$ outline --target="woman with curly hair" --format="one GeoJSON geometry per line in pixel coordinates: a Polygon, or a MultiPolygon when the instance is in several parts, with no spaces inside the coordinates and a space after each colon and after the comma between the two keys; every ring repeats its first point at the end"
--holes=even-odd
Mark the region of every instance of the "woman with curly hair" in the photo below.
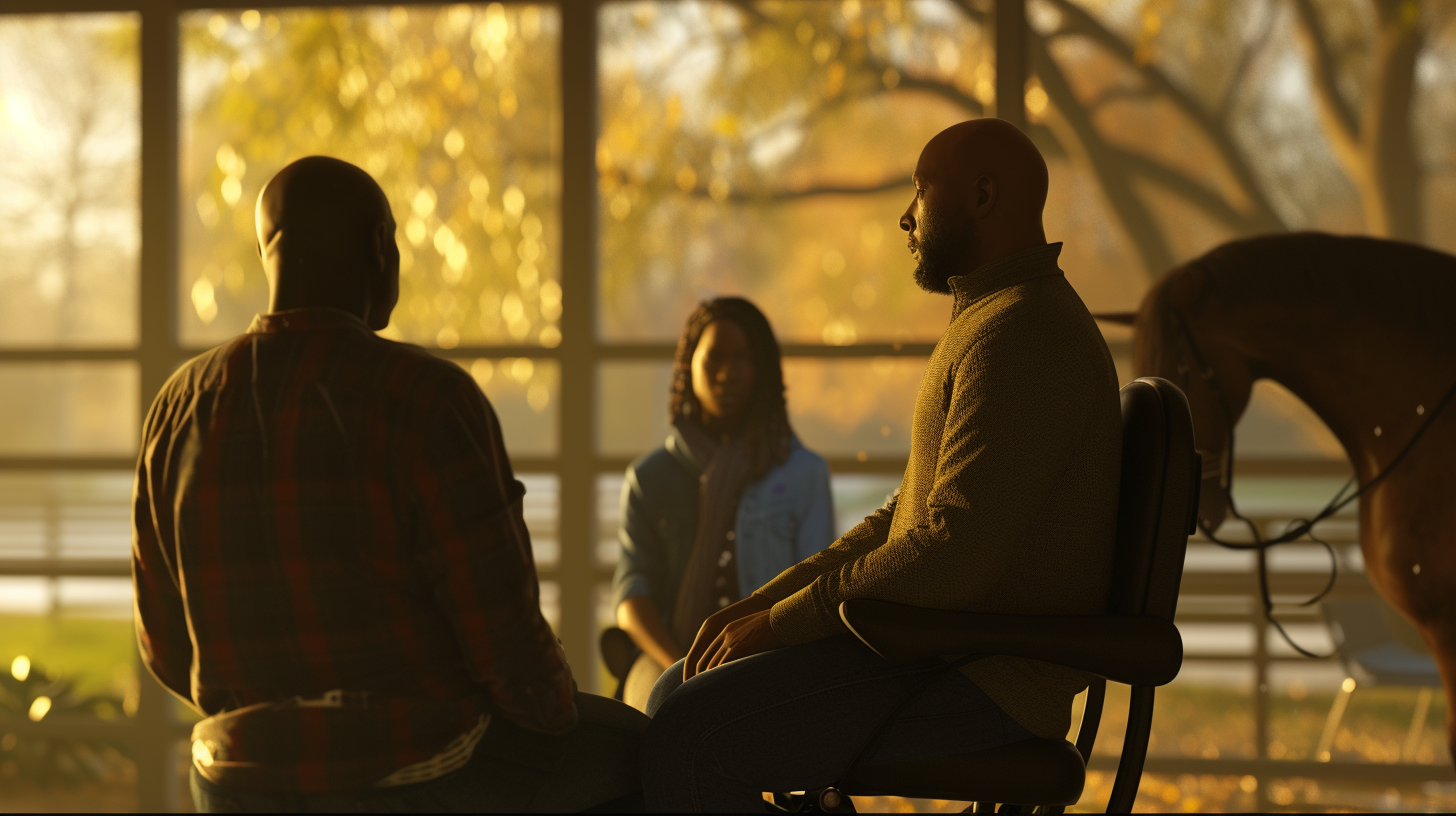
{"type": "Polygon", "coordinates": [[[801,445],[788,422],[779,347],[767,319],[750,301],[727,296],[700,304],[690,317],[676,349],[670,397],[671,432],[663,445],[628,466],[621,500],[620,557],[614,584],[617,622],[641,651],[624,682],[623,700],[642,710],[660,673],[685,655],[703,621],[712,613],[743,598],[786,569],[833,543],[834,517],[827,462],[801,445]]]}

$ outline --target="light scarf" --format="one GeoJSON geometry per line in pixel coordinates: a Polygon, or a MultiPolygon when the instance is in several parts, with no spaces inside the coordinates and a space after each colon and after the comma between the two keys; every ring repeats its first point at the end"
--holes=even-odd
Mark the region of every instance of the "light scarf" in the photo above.
{"type": "Polygon", "coordinates": [[[718,598],[726,595],[731,601],[737,599],[736,565],[730,561],[729,586],[716,587],[716,579],[722,570],[720,559],[724,550],[736,551],[736,542],[727,537],[734,531],[740,498],[750,480],[752,456],[741,436],[721,441],[715,439],[695,420],[684,418],[673,423],[692,456],[702,467],[697,530],[693,546],[686,565],[673,617],[672,634],[684,650],[690,646],[705,619],[719,609],[718,598]]]}

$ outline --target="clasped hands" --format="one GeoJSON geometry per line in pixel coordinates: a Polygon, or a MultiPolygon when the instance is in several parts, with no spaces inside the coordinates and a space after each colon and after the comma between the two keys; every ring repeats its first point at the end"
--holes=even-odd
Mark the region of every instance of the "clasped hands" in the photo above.
{"type": "Polygon", "coordinates": [[[773,631],[769,619],[772,601],[761,595],[754,594],[711,615],[702,625],[683,664],[683,678],[685,682],[698,674],[730,661],[779,648],[783,645],[773,631]]]}

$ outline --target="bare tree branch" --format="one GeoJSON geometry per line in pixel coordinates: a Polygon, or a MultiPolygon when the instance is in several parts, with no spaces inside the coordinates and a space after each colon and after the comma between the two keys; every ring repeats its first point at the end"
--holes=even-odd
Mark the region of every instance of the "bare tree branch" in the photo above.
{"type": "MultiPolygon", "coordinates": [[[[735,189],[719,201],[737,203],[755,203],[791,201],[823,196],[876,194],[910,186],[910,174],[908,170],[903,176],[887,179],[877,183],[862,185],[817,185],[796,189],[773,190],[757,192],[751,190],[735,189]]],[[[709,189],[700,185],[684,192],[699,198],[712,198],[709,189]]],[[[624,174],[622,181],[624,185],[630,184],[650,188],[639,180],[627,178],[624,174]]],[[[679,189],[668,185],[661,185],[658,190],[679,189]]]]}
{"type": "Polygon", "coordinates": [[[1266,4],[1263,8],[1269,9],[1264,15],[1264,19],[1255,27],[1256,39],[1244,48],[1237,64],[1230,77],[1228,85],[1215,111],[1215,115],[1218,121],[1226,125],[1235,100],[1235,96],[1255,58],[1263,49],[1273,29],[1275,11],[1272,5],[1266,4]]]}
{"type": "MultiPolygon", "coordinates": [[[[897,89],[929,91],[963,108],[974,117],[984,116],[984,104],[954,85],[943,81],[902,73],[897,89]]],[[[755,25],[773,24],[779,22],[761,12],[752,0],[728,0],[732,5],[740,9],[753,20],[755,25]]],[[[880,74],[893,67],[899,73],[899,68],[886,61],[867,55],[862,62],[874,72],[880,74]]],[[[983,22],[986,15],[967,0],[953,0],[972,20],[983,22]]],[[[836,102],[821,106],[821,110],[836,106],[836,102]]]]}
{"type": "MultiPolygon", "coordinates": [[[[861,101],[871,95],[906,90],[921,90],[940,97],[962,108],[973,118],[984,116],[984,105],[954,84],[931,78],[901,73],[899,81],[893,90],[880,85],[877,90],[857,95],[843,94],[822,102],[814,109],[814,113],[821,113],[861,101]]],[[[881,76],[891,67],[899,74],[899,67],[867,55],[862,61],[870,74],[881,76]]]]}
{"type": "MultiPolygon", "coordinates": [[[[1093,172],[1150,274],[1157,275],[1174,263],[1163,229],[1131,184],[1136,177],[1160,185],[1239,233],[1284,229],[1245,158],[1223,124],[1223,104],[1217,117],[1155,67],[1138,63],[1130,46],[1069,0],[1048,0],[1063,9],[1063,29],[1044,39],[1033,32],[1032,56],[1054,108],[1046,123],[1036,126],[1033,136],[1052,151],[1078,158],[1093,172]],[[1091,120],[1090,111],[1117,98],[1167,97],[1202,130],[1231,171],[1252,207],[1243,213],[1218,190],[1170,166],[1105,142],[1091,120]],[[1086,36],[1137,71],[1145,83],[1141,88],[1118,87],[1104,93],[1088,105],[1080,102],[1048,49],[1047,41],[1060,36],[1086,36]]],[[[786,201],[826,195],[859,195],[883,192],[906,185],[906,179],[892,179],[869,185],[817,185],[795,190],[735,190],[722,200],[736,202],[786,201]]],[[[941,97],[975,117],[984,114],[984,105],[955,84],[926,76],[904,75],[894,91],[921,91],[941,97]]],[[[777,25],[782,22],[763,13],[752,0],[729,0],[744,13],[749,26],[777,25]]],[[[884,90],[873,90],[824,101],[810,117],[856,102],[884,90]]],[[[970,19],[984,23],[988,15],[968,0],[951,0],[970,19]]],[[[1263,40],[1247,49],[1231,83],[1236,86],[1263,40]]],[[[870,73],[881,73],[892,65],[869,57],[862,64],[870,73]]],[[[709,197],[708,189],[691,190],[694,196],[709,197]]]]}
{"type": "Polygon", "coordinates": [[[761,201],[790,201],[814,197],[838,195],[862,195],[879,193],[910,186],[910,173],[906,172],[903,176],[868,185],[818,185],[795,190],[782,190],[756,195],[748,191],[735,191],[728,196],[727,200],[738,202],[761,201]]]}
{"type": "Polygon", "coordinates": [[[1069,158],[1070,154],[1067,149],[1057,138],[1051,129],[1045,123],[1034,123],[1028,122],[1027,133],[1044,157],[1053,156],[1060,158],[1069,158]]]}
{"type": "Polygon", "coordinates": [[[1066,150],[1092,171],[1136,248],[1148,275],[1154,278],[1173,266],[1174,259],[1163,233],[1143,202],[1131,187],[1129,178],[1092,123],[1087,111],[1079,102],[1064,74],[1051,56],[1046,39],[1034,36],[1029,43],[1031,62],[1051,103],[1046,117],[1048,124],[1066,150]]]}
{"type": "Polygon", "coordinates": [[[1336,153],[1353,178],[1364,174],[1363,164],[1359,156],[1359,125],[1355,114],[1339,91],[1334,57],[1328,46],[1322,22],[1312,0],[1294,0],[1293,5],[1300,35],[1309,65],[1312,84],[1319,110],[1336,153]]]}
{"type": "Polygon", "coordinates": [[[902,75],[901,81],[895,90],[923,90],[939,96],[961,107],[973,117],[980,117],[985,115],[985,109],[981,102],[950,83],[916,76],[902,75]]]}
{"type": "Polygon", "coordinates": [[[1087,103],[1085,107],[1091,110],[1096,110],[1109,103],[1114,101],[1126,99],[1145,100],[1154,98],[1156,94],[1150,89],[1146,87],[1131,87],[1124,85],[1115,85],[1104,89],[1100,93],[1087,103]]]}
{"type": "MultiPolygon", "coordinates": [[[[1154,65],[1141,63],[1135,56],[1133,47],[1104,26],[1083,8],[1070,0],[1046,0],[1061,11],[1063,26],[1053,37],[1075,34],[1087,37],[1139,73],[1152,89],[1164,96],[1199,127],[1227,166],[1254,209],[1254,218],[1275,223],[1280,221],[1251,166],[1226,128],[1198,101],[1175,84],[1154,65]]],[[[1046,51],[1044,42],[1038,48],[1046,51]]],[[[1042,40],[1033,33],[1033,40],[1042,40]]]]}
{"type": "Polygon", "coordinates": [[[1109,146],[1108,150],[1128,171],[1160,185],[1189,202],[1224,224],[1236,233],[1243,234],[1286,230],[1282,223],[1271,223],[1260,221],[1236,209],[1218,192],[1147,156],[1120,148],[1109,146]]]}

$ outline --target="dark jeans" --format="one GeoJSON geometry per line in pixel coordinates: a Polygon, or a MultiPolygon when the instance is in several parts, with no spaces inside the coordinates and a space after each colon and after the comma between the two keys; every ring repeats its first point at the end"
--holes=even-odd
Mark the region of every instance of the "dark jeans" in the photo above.
{"type": "Polygon", "coordinates": [[[465,766],[438,779],[406,786],[309,795],[283,794],[224,788],[205,779],[193,767],[190,784],[194,803],[199,812],[456,812],[505,811],[569,812],[617,806],[641,810],[640,790],[639,743],[649,720],[641,713],[617,701],[580,692],[575,696],[580,715],[579,727],[564,736],[552,736],[526,730],[496,715],[465,766]]]}
{"type": "Polygon", "coordinates": [[[789,647],[727,663],[682,683],[682,661],[667,670],[654,688],[647,710],[653,718],[643,741],[644,794],[649,811],[761,812],[761,792],[807,790],[836,783],[885,717],[909,694],[915,697],[884,730],[864,764],[944,756],[995,747],[1033,737],[959,672],[938,658],[893,668],[849,634],[789,647]]]}

